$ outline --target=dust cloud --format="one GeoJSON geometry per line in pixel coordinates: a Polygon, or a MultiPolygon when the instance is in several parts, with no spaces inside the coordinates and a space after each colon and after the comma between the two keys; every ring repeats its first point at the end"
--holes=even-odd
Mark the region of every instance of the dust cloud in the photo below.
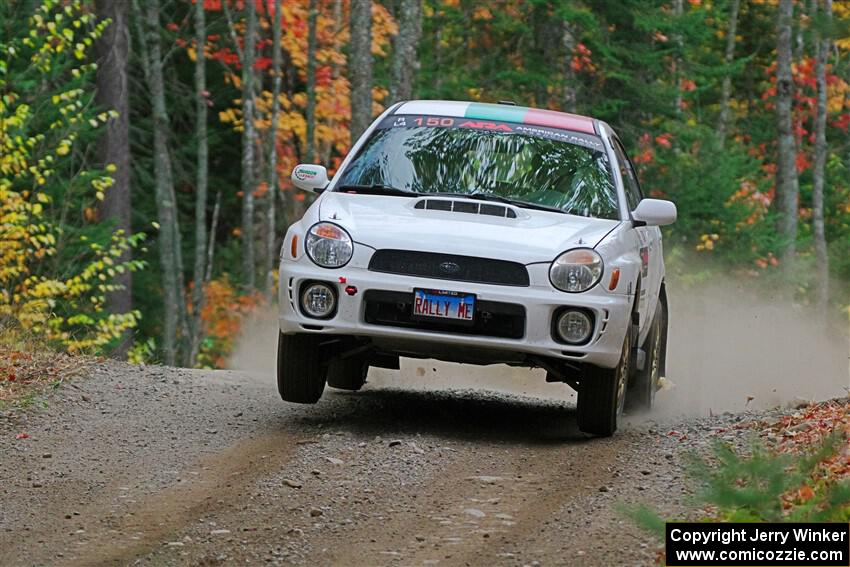
{"type": "MultiPolygon", "coordinates": [[[[699,416],[722,412],[773,407],[848,395],[848,341],[845,324],[832,329],[814,319],[806,307],[797,306],[777,295],[756,295],[742,287],[711,284],[694,287],[679,287],[673,281],[670,285],[670,319],[667,383],[657,397],[657,408],[653,416],[699,416]]],[[[499,365],[489,366],[459,365],[430,360],[401,359],[401,371],[370,369],[367,388],[440,389],[481,389],[575,403],[575,393],[564,384],[546,384],[543,370],[528,370],[499,365]]],[[[230,368],[245,371],[256,379],[274,383],[277,333],[275,314],[271,314],[248,322],[229,363],[230,368]]]]}
{"type": "Polygon", "coordinates": [[[667,375],[673,387],[659,393],[659,412],[698,415],[755,408],[765,408],[848,395],[848,350],[846,324],[829,325],[815,318],[810,307],[795,305],[778,292],[774,294],[767,292],[757,295],[747,286],[709,284],[693,288],[677,288],[674,281],[671,285],[667,375]]]}

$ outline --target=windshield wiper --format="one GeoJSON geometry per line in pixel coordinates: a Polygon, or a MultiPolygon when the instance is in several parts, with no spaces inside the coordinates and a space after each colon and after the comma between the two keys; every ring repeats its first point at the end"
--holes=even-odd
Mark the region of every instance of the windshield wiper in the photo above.
{"type": "Polygon", "coordinates": [[[441,192],[437,193],[429,193],[428,195],[459,197],[477,200],[503,203],[512,205],[523,208],[568,214],[568,212],[557,207],[534,203],[486,193],[477,192],[473,193],[449,192],[441,192]]]}
{"type": "Polygon", "coordinates": [[[363,184],[347,184],[336,187],[334,191],[347,192],[352,192],[360,194],[414,197],[421,196],[418,192],[401,189],[382,184],[373,184],[369,185],[363,184]]]}

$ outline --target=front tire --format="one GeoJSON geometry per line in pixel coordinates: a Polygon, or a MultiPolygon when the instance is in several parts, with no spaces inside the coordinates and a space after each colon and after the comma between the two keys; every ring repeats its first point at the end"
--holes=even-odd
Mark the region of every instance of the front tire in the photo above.
{"type": "Polygon", "coordinates": [[[321,336],[308,334],[285,335],[279,332],[277,370],[277,379],[280,396],[285,401],[306,404],[314,404],[319,400],[325,387],[326,369],[322,362],[321,336]]]}
{"type": "Polygon", "coordinates": [[[645,340],[645,360],[643,369],[635,371],[632,381],[627,391],[626,400],[626,407],[628,411],[648,411],[652,409],[659,386],[661,373],[663,368],[666,345],[667,314],[665,306],[659,298],[650,331],[645,340]]]}
{"type": "Polygon", "coordinates": [[[578,427],[583,432],[597,436],[606,437],[613,435],[617,428],[618,419],[623,410],[625,399],[625,392],[631,365],[631,353],[632,333],[627,332],[625,337],[620,359],[616,367],[611,369],[592,366],[587,366],[581,379],[577,403],[578,427]]]}

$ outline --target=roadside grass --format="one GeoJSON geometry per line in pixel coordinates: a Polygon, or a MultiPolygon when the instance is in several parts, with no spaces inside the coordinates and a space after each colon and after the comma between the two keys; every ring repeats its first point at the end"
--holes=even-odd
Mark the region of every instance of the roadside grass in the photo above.
{"type": "MultiPolygon", "coordinates": [[[[738,522],[850,522],[850,399],[845,398],[812,404],[777,419],[757,420],[737,425],[735,429],[751,432],[752,440],[748,450],[737,451],[727,444],[717,442],[707,454],[687,454],[685,463],[693,498],[689,503],[692,510],[687,519],[695,521],[738,522]]],[[[665,519],[648,506],[623,507],[623,512],[640,527],[656,536],[663,546],[665,535],[665,519]]],[[[663,547],[658,554],[658,564],[665,564],[663,547]]]]}
{"type": "Polygon", "coordinates": [[[64,383],[79,375],[91,364],[92,360],[85,357],[73,356],[57,352],[45,344],[24,335],[6,330],[0,332],[0,411],[27,410],[47,407],[48,403],[47,398],[50,393],[61,388],[64,383]]]}

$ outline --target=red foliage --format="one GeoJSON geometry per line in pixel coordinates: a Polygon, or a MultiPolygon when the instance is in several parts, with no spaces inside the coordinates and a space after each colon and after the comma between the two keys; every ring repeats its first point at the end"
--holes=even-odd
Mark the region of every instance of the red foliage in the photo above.
{"type": "Polygon", "coordinates": [[[255,61],[254,68],[258,70],[264,70],[268,68],[272,65],[272,59],[268,57],[258,57],[255,61]]]}
{"type": "Polygon", "coordinates": [[[796,166],[798,173],[802,173],[812,167],[812,163],[808,156],[805,152],[798,152],[796,158],[796,166]]]}
{"type": "Polygon", "coordinates": [[[850,113],[843,113],[831,124],[835,127],[847,132],[850,127],[850,113]]]}
{"type": "Polygon", "coordinates": [[[584,43],[578,43],[574,51],[570,66],[574,72],[582,72],[582,71],[590,73],[595,72],[596,68],[591,59],[592,52],[584,43]]]}
{"type": "Polygon", "coordinates": [[[655,137],[655,143],[660,146],[665,147],[663,148],[669,149],[672,147],[671,140],[673,135],[669,133],[665,133],[655,137]]]}

